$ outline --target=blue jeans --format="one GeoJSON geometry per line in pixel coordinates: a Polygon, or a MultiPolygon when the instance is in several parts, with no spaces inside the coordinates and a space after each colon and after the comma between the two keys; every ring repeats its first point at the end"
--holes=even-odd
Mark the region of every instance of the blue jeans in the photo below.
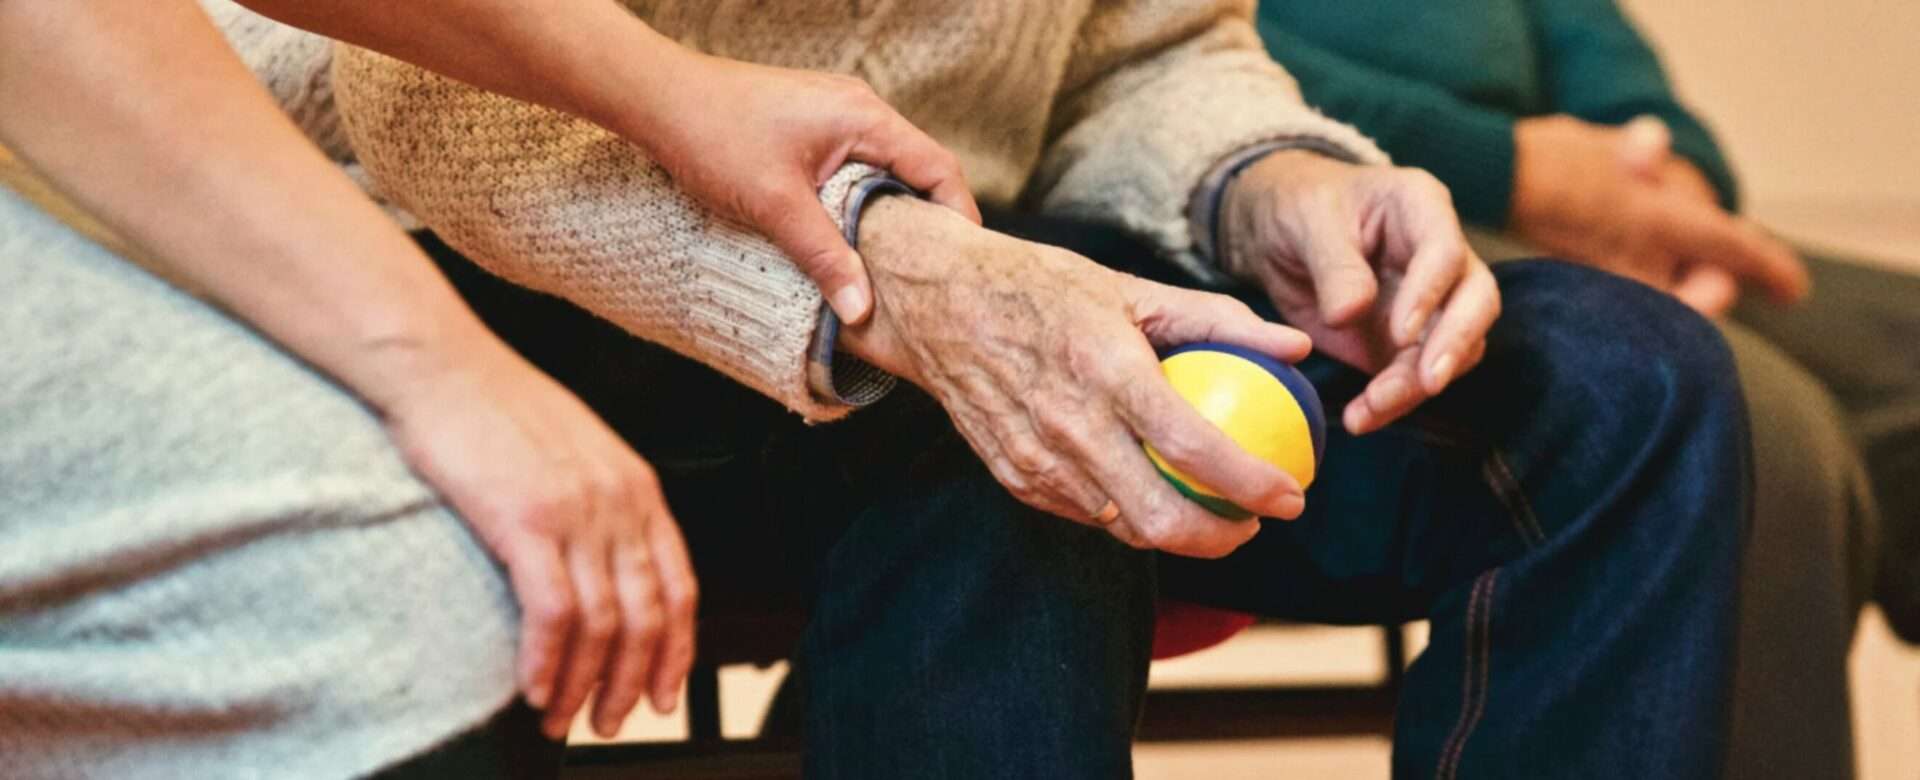
{"type": "MultiPolygon", "coordinates": [[[[797,662],[804,673],[808,776],[825,778],[970,777],[1114,778],[1130,775],[1130,737],[1143,699],[1156,594],[1292,619],[1344,623],[1430,618],[1433,642],[1410,669],[1395,731],[1396,778],[1713,777],[1720,775],[1728,726],[1739,556],[1746,525],[1749,472],[1745,412],[1728,351],[1710,324],[1650,289],[1572,266],[1536,261],[1497,270],[1506,305],[1482,366],[1400,425],[1357,439],[1331,428],[1324,467],[1300,521],[1272,523],[1245,548],[1218,562],[1154,556],[1019,504],[997,485],[930,399],[908,388],[841,424],[812,429],[687,361],[622,345],[495,319],[495,328],[598,408],[659,467],[701,573],[707,609],[789,602],[811,610],[797,662]],[[540,340],[568,345],[543,359],[540,340]]],[[[1134,272],[1161,273],[1131,241],[1098,229],[1032,222],[1011,227],[1134,272]]],[[[1364,385],[1364,375],[1321,358],[1302,366],[1336,411],[1364,385]]],[[[481,311],[528,309],[487,305],[485,282],[448,269],[481,311]]]]}

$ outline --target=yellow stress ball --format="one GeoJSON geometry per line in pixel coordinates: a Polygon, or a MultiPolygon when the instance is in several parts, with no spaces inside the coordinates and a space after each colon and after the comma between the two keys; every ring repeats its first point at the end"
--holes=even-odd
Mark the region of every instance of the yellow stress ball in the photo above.
{"type": "MultiPolygon", "coordinates": [[[[1171,350],[1162,360],[1163,373],[1176,391],[1246,451],[1290,473],[1304,489],[1315,477],[1317,464],[1324,450],[1325,424],[1321,402],[1311,384],[1292,366],[1242,347],[1217,343],[1197,343],[1171,350]]],[[[1254,515],[1168,464],[1148,445],[1146,453],[1165,478],[1184,495],[1217,515],[1233,519],[1250,519],[1254,515]]]]}

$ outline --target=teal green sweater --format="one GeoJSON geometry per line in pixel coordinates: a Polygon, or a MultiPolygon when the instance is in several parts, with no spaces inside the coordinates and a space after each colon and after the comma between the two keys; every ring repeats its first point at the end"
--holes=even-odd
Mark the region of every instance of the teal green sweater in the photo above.
{"type": "Polygon", "coordinates": [[[1513,124],[1517,118],[1563,112],[1595,123],[1620,124],[1645,113],[1660,117],[1672,129],[1674,150],[1703,171],[1729,209],[1737,206],[1737,182],[1708,129],[1676,100],[1656,55],[1611,0],[1262,0],[1258,28],[1271,54],[1294,74],[1309,102],[1373,137],[1400,164],[1428,169],[1451,188],[1464,220],[1500,228],[1507,219],[1514,175],[1513,124]]]}

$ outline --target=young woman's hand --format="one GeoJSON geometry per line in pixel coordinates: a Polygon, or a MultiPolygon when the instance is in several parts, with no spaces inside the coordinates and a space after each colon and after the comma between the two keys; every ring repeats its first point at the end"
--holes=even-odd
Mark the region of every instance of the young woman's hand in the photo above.
{"type": "Polygon", "coordinates": [[[446,499],[508,570],[525,615],[518,684],[535,705],[546,707],[548,733],[560,736],[595,685],[601,690],[594,723],[608,733],[644,694],[661,710],[671,707],[692,663],[695,584],[684,546],[649,467],[575,398],[514,354],[483,325],[424,254],[283,116],[196,4],[184,0],[100,0],[84,3],[0,3],[0,139],[131,246],[149,269],[224,308],[378,409],[413,469],[446,499]]]}
{"type": "Polygon", "coordinates": [[[863,80],[841,75],[758,65],[682,50],[675,69],[663,73],[657,90],[644,101],[654,107],[638,113],[639,119],[612,126],[664,165],[679,186],[705,206],[764,235],[815,281],[838,316],[849,324],[863,322],[872,309],[873,293],[864,265],[820,203],[816,192],[842,166],[854,161],[879,167],[978,225],[981,218],[957,158],[885,103],[863,80]]]}
{"type": "Polygon", "coordinates": [[[460,351],[457,363],[411,355],[406,347],[389,348],[400,355],[374,358],[398,362],[394,395],[376,400],[392,436],[412,467],[441,494],[507,568],[523,613],[517,684],[531,705],[544,710],[547,735],[562,739],[590,693],[599,689],[592,722],[596,731],[609,738],[644,695],[661,714],[672,710],[694,659],[697,586],[687,552],[652,469],[573,395],[495,342],[460,351]]]}

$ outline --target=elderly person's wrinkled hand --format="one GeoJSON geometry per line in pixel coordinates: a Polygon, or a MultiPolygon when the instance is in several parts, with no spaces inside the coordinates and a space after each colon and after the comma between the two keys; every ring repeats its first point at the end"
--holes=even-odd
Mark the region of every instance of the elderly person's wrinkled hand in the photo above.
{"type": "Polygon", "coordinates": [[[1476,365],[1484,354],[1486,333],[1500,312],[1499,292],[1489,269],[1469,248],[1445,187],[1425,171],[1379,166],[1354,166],[1310,151],[1292,150],[1272,154],[1248,168],[1234,181],[1222,211],[1223,263],[1228,272],[1262,286],[1286,321],[1311,334],[1317,348],[1333,358],[1375,375],[1366,389],[1342,414],[1346,427],[1357,435],[1376,430],[1407,413],[1476,365]]]}
{"type": "Polygon", "coordinates": [[[1159,475],[1140,445],[1146,441],[1169,463],[1213,488],[1229,500],[1267,517],[1296,518],[1305,506],[1301,488],[1291,476],[1241,449],[1174,391],[1161,372],[1154,348],[1207,340],[1233,343],[1291,362],[1310,350],[1309,338],[1293,329],[1264,321],[1232,298],[1168,287],[1109,270],[1075,254],[980,229],[941,207],[895,196],[870,206],[860,224],[861,245],[879,296],[872,322],[843,332],[843,348],[923,388],[939,401],[999,482],[1030,506],[1073,520],[1100,525],[1129,545],[1203,557],[1223,556],[1256,535],[1260,524],[1221,519],[1183,497],[1159,475]]]}
{"type": "Polygon", "coordinates": [[[1733,305],[1741,284],[1757,287],[1782,303],[1805,296],[1809,285],[1806,269],[1789,249],[1748,221],[1722,210],[1703,179],[1691,166],[1671,155],[1666,128],[1643,119],[1622,128],[1597,125],[1565,115],[1521,120],[1516,126],[1515,184],[1510,227],[1519,236],[1549,252],[1637,280],[1673,294],[1707,315],[1717,315],[1733,305]]]}

